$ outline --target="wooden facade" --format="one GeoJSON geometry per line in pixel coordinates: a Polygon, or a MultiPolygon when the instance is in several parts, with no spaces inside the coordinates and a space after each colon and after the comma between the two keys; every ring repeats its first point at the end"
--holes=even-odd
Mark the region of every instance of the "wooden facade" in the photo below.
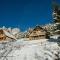
{"type": "Polygon", "coordinates": [[[30,34],[29,37],[30,40],[34,40],[41,39],[45,39],[46,37],[46,32],[42,27],[38,26],[36,26],[30,34]]]}
{"type": "Polygon", "coordinates": [[[2,29],[0,31],[0,41],[3,40],[7,39],[6,38],[6,35],[4,33],[2,29]]]}

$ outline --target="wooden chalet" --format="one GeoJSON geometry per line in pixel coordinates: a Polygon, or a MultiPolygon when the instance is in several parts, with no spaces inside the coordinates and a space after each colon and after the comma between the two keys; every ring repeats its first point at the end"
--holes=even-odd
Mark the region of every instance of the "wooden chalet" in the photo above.
{"type": "Polygon", "coordinates": [[[46,37],[46,32],[42,27],[38,26],[37,25],[29,35],[29,39],[32,40],[43,39],[47,38],[46,37]]]}
{"type": "Polygon", "coordinates": [[[15,40],[17,39],[6,30],[0,29],[0,41],[5,40],[3,41],[8,40],[14,39],[15,40]]]}

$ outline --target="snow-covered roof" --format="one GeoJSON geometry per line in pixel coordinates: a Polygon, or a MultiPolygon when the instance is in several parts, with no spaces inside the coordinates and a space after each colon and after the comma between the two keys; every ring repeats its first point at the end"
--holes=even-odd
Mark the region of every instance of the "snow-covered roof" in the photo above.
{"type": "Polygon", "coordinates": [[[3,30],[4,34],[7,36],[16,40],[15,36],[12,35],[12,34],[5,30],[3,30]]]}

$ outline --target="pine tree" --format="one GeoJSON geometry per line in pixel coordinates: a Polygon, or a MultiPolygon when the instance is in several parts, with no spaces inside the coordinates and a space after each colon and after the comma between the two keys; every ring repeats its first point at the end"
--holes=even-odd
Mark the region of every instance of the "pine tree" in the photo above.
{"type": "Polygon", "coordinates": [[[60,34],[60,6],[59,5],[55,3],[53,6],[53,19],[54,23],[56,26],[55,25],[56,29],[54,29],[54,31],[56,34],[60,34]]]}

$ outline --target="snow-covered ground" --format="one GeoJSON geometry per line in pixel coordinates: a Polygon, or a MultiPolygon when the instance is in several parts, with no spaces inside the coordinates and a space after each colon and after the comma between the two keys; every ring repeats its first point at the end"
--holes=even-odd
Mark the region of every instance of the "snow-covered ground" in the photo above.
{"type": "Polygon", "coordinates": [[[33,40],[29,41],[21,39],[18,40],[13,42],[10,42],[5,44],[4,43],[2,47],[0,46],[1,47],[0,52],[0,60],[53,60],[57,59],[58,60],[58,59],[60,56],[60,48],[57,43],[58,42],[49,42],[48,39],[47,39],[33,40]],[[4,49],[4,47],[5,47],[5,48],[4,49]],[[3,48],[3,49],[2,50],[2,48],[3,48]]]}

